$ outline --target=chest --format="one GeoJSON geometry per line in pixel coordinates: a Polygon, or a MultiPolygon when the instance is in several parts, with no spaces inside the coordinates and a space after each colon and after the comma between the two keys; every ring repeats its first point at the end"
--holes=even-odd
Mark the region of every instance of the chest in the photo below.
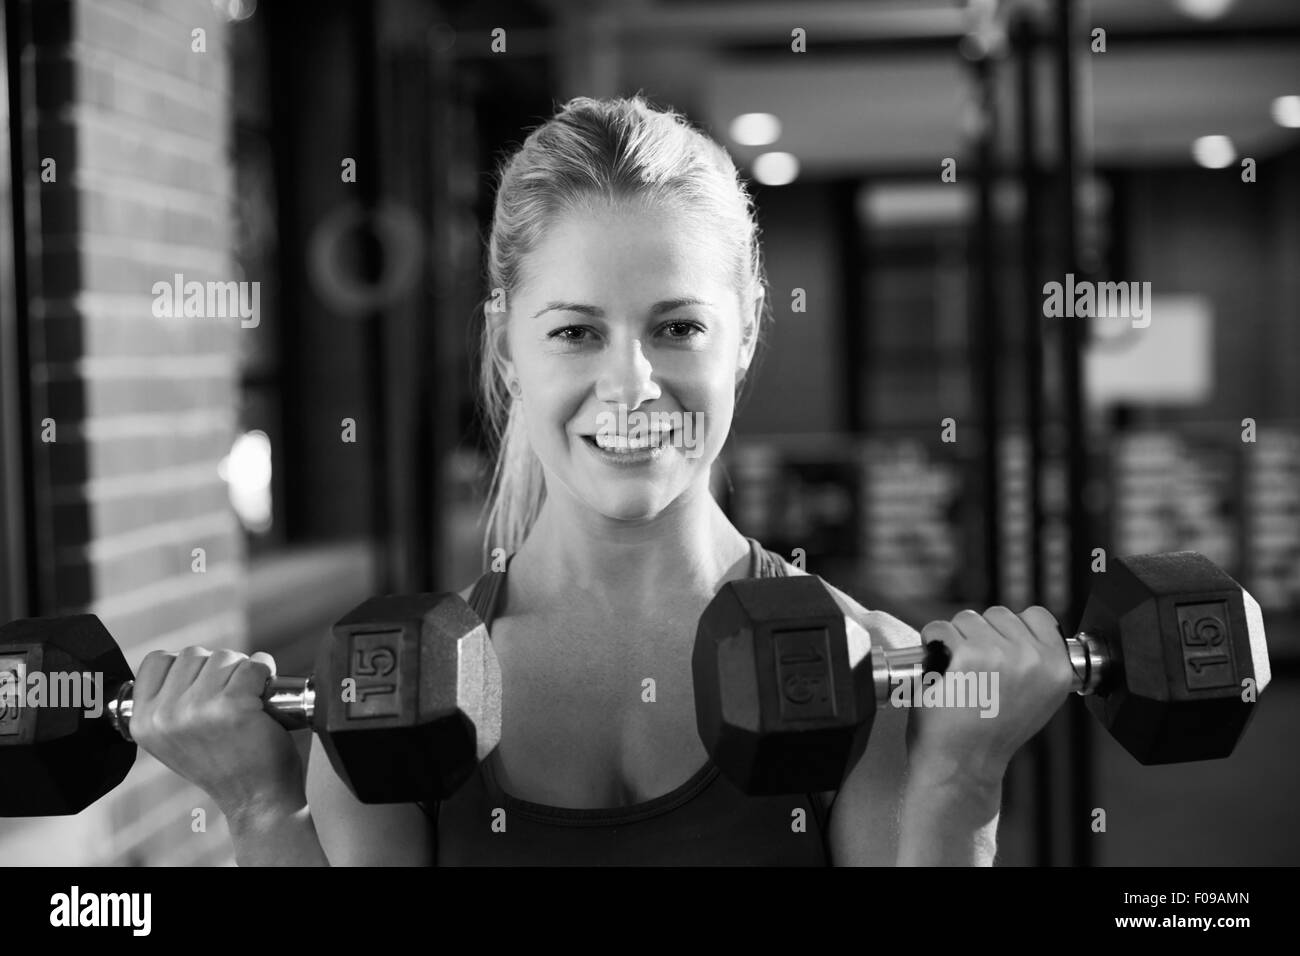
{"type": "Polygon", "coordinates": [[[491,628],[502,671],[502,738],[491,760],[500,783],[511,796],[536,803],[569,808],[618,807],[641,803],[674,790],[693,776],[709,759],[696,730],[690,655],[696,622],[667,615],[659,621],[634,625],[607,620],[571,621],[564,633],[527,616],[498,619],[491,628]]]}

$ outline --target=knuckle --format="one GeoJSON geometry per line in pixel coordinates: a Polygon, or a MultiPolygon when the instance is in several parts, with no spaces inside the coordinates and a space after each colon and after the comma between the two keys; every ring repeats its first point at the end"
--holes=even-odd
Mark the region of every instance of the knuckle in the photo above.
{"type": "Polygon", "coordinates": [[[150,718],[155,731],[161,735],[169,735],[175,733],[183,724],[183,710],[174,703],[162,703],[151,713],[150,718]]]}
{"type": "Polygon", "coordinates": [[[131,724],[132,736],[139,741],[143,738],[147,743],[154,744],[170,735],[172,731],[170,722],[165,715],[161,714],[155,709],[144,714],[133,716],[131,724]]]}
{"type": "Polygon", "coordinates": [[[220,728],[230,723],[231,711],[220,698],[214,698],[194,707],[190,717],[192,728],[220,728]]]}

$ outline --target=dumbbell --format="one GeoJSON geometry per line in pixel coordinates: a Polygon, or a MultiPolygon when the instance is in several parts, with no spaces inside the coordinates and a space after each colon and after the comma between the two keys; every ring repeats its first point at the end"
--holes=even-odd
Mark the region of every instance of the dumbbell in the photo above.
{"type": "MultiPolygon", "coordinates": [[[[834,790],[865,750],[877,708],[886,706],[895,685],[946,667],[946,648],[940,642],[902,649],[871,648],[869,636],[843,613],[819,577],[793,577],[728,582],[716,595],[700,619],[692,661],[699,735],[719,768],[739,789],[756,795],[834,790]]],[[[1076,676],[1073,688],[1121,746],[1144,765],[1216,759],[1230,755],[1254,712],[1253,703],[1271,679],[1260,605],[1234,580],[1202,555],[1189,551],[1111,559],[1108,571],[1098,573],[1076,634],[1064,640],[1076,676]]]]}
{"type": "MultiPolygon", "coordinates": [[[[452,593],[370,598],[341,619],[322,648],[313,678],[275,677],[269,681],[263,697],[267,713],[288,729],[311,728],[320,738],[333,767],[357,798],[369,804],[442,799],[456,790],[500,741],[502,677],[485,627],[464,601],[452,593]]],[[[69,617],[19,620],[0,627],[0,675],[7,675],[10,694],[0,693],[0,817],[75,814],[120,784],[133,765],[137,748],[130,738],[133,680],[127,661],[98,617],[86,614],[69,617]],[[22,693],[33,675],[100,675],[107,703],[102,716],[87,716],[83,706],[18,706],[12,691],[22,693]]]]}

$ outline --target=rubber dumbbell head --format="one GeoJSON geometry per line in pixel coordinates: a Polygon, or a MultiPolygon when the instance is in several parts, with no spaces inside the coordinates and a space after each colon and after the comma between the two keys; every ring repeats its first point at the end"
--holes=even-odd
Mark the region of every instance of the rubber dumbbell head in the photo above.
{"type": "MultiPolygon", "coordinates": [[[[84,696],[78,701],[61,692],[52,705],[28,706],[25,700],[30,678],[38,673],[67,683],[88,676],[105,696],[131,677],[130,669],[115,641],[97,617],[88,614],[60,618],[24,619],[0,626],[0,817],[66,815],[78,813],[118,785],[132,768],[138,748],[116,731],[106,718],[89,714],[84,696]],[[21,706],[15,695],[24,695],[21,706]]],[[[99,708],[107,703],[101,696],[99,708]]]]}
{"type": "Polygon", "coordinates": [[[501,672],[484,623],[454,594],[372,597],[336,623],[317,663],[314,727],[337,773],[361,801],[368,803],[412,802],[448,796],[464,782],[500,740],[501,672]]]}
{"type": "Polygon", "coordinates": [[[802,576],[775,580],[739,580],[725,583],[700,618],[692,661],[698,733],[712,759],[728,779],[747,794],[767,794],[836,789],[865,748],[876,709],[869,654],[850,654],[846,617],[818,577],[802,576]]]}
{"type": "Polygon", "coordinates": [[[1106,571],[1095,575],[1079,630],[1102,640],[1111,661],[1096,693],[1086,698],[1089,708],[1116,740],[1143,765],[1223,758],[1230,755],[1244,732],[1271,675],[1260,607],[1230,575],[1199,554],[1191,551],[1112,558],[1106,571]]]}

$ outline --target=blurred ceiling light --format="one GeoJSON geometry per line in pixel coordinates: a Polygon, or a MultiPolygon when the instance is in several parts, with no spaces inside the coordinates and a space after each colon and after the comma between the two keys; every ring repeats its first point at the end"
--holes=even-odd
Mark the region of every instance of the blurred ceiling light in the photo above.
{"type": "Polygon", "coordinates": [[[1295,95],[1279,96],[1271,102],[1271,114],[1273,119],[1278,125],[1289,128],[1300,128],[1300,96],[1295,95]]]}
{"type": "Polygon", "coordinates": [[[746,113],[735,117],[730,126],[730,138],[738,144],[745,146],[763,146],[773,144],[781,135],[781,123],[775,115],[768,113],[746,113]]]}
{"type": "Polygon", "coordinates": [[[769,152],[758,155],[754,160],[752,166],[754,176],[762,185],[777,186],[789,184],[797,178],[799,171],[799,162],[795,156],[787,152],[769,152]]]}
{"type": "Polygon", "coordinates": [[[235,441],[228,456],[218,464],[218,476],[227,483],[231,504],[244,527],[250,532],[263,533],[270,529],[272,522],[272,451],[270,439],[265,432],[254,430],[240,435],[235,441]]]}
{"type": "Polygon", "coordinates": [[[1233,162],[1236,157],[1235,147],[1229,137],[1222,135],[1210,135],[1197,138],[1192,145],[1192,155],[1196,162],[1201,166],[1213,169],[1225,168],[1233,162]]]}
{"type": "Polygon", "coordinates": [[[1174,5],[1181,13],[1199,20],[1207,21],[1219,18],[1226,14],[1234,4],[1235,0],[1174,0],[1174,5]]]}
{"type": "Polygon", "coordinates": [[[212,0],[213,7],[231,22],[237,22],[246,20],[252,16],[257,6],[257,0],[212,0]]]}

